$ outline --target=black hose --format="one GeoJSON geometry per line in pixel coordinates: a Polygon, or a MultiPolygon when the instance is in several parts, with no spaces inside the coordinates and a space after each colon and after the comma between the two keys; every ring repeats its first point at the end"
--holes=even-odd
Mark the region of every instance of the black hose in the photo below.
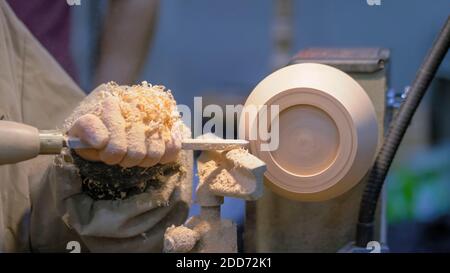
{"type": "Polygon", "coordinates": [[[387,135],[369,175],[368,181],[361,201],[355,241],[356,245],[360,247],[366,247],[367,243],[373,240],[374,230],[374,217],[380,193],[387,174],[397,150],[406,131],[415,112],[437,71],[449,48],[450,42],[450,17],[448,17],[446,22],[419,70],[406,98],[393,121],[391,123],[387,135]]]}

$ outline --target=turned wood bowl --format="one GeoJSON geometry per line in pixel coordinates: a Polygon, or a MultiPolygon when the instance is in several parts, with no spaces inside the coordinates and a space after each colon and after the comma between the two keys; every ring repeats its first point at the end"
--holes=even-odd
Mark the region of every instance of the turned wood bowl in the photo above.
{"type": "Polygon", "coordinates": [[[304,63],[287,66],[274,72],[261,81],[254,89],[247,99],[240,121],[239,136],[250,141],[249,151],[264,161],[268,167],[265,175],[266,185],[275,192],[289,199],[305,201],[321,201],[331,199],[344,193],[360,182],[373,163],[378,141],[378,128],[375,110],[370,99],[364,90],[355,80],[345,73],[335,68],[326,65],[310,63],[304,63]],[[279,114],[263,120],[260,115],[245,114],[248,107],[266,105],[270,111],[270,106],[279,105],[279,114]],[[278,127],[279,135],[268,139],[257,132],[256,137],[249,137],[259,129],[258,124],[267,122],[267,127],[274,130],[278,127]],[[266,147],[268,143],[275,143],[278,136],[278,144],[276,149],[266,147]]]}

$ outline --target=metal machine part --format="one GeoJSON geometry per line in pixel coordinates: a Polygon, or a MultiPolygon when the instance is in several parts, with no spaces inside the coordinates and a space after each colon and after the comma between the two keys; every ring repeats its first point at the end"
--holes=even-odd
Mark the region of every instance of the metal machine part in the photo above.
{"type": "MultiPolygon", "coordinates": [[[[342,127],[336,130],[341,134],[343,130],[357,131],[360,125],[373,135],[369,136],[360,133],[356,147],[356,151],[362,143],[367,148],[358,163],[364,162],[354,174],[351,168],[340,170],[351,175],[347,179],[335,174],[330,177],[334,181],[328,189],[341,184],[330,194],[323,188],[315,192],[298,192],[284,193],[277,190],[270,178],[266,176],[266,189],[263,197],[254,202],[247,202],[244,238],[244,247],[246,252],[336,252],[344,245],[352,240],[358,215],[358,207],[365,184],[365,174],[370,167],[374,156],[383,136],[387,79],[385,66],[388,61],[389,51],[381,49],[309,49],[301,52],[292,60],[291,64],[316,63],[331,65],[345,72],[315,74],[306,70],[288,76],[284,82],[274,81],[272,87],[267,87],[268,96],[272,96],[279,87],[297,82],[296,78],[301,78],[308,74],[306,82],[314,89],[318,90],[329,81],[335,83],[328,88],[323,88],[331,99],[328,107],[343,105],[347,116],[352,116],[349,128],[342,127]],[[349,98],[368,106],[361,112],[355,112],[347,105],[349,98]],[[374,121],[378,125],[378,131],[370,129],[374,121]],[[344,81],[331,81],[328,77],[344,79],[344,81]],[[363,121],[356,118],[360,114],[368,118],[363,121]],[[337,93],[344,92],[345,96],[340,97],[337,93]],[[350,88],[355,85],[361,88],[350,88]],[[304,199],[301,195],[309,197],[304,199]],[[313,200],[321,202],[308,202],[313,200]],[[356,83],[352,86],[349,82],[356,83]]],[[[333,120],[345,115],[337,112],[327,116],[322,114],[330,112],[321,105],[315,105],[314,111],[305,106],[301,100],[308,96],[304,89],[287,87],[297,93],[287,101],[296,104],[295,119],[301,119],[299,115],[309,115],[321,120],[322,125],[327,125],[330,129],[333,120]]],[[[383,209],[377,212],[377,235],[375,239],[384,242],[384,224],[383,209]]],[[[284,121],[280,118],[280,131],[286,130],[284,121]]],[[[324,131],[327,135],[327,141],[332,140],[329,135],[333,130],[324,131]]],[[[277,176],[278,182],[285,182],[283,176],[277,176]]],[[[335,160],[327,165],[344,164],[335,160]]],[[[319,165],[319,169],[328,170],[326,165],[319,165]]],[[[335,143],[342,146],[340,137],[335,143]]],[[[254,148],[251,141],[250,148],[253,154],[254,148]]],[[[354,162],[347,160],[348,164],[352,167],[354,162]]],[[[301,145],[293,149],[301,150],[301,145]]],[[[271,169],[269,160],[267,168],[271,169]]],[[[330,151],[325,144],[324,149],[330,151]]],[[[260,84],[254,89],[260,89],[260,84]]],[[[284,166],[284,172],[289,167],[284,166]]],[[[294,170],[301,168],[293,166],[294,170]]],[[[319,131],[311,136],[318,135],[319,131]]],[[[321,180],[317,179],[319,185],[321,180]]]]}
{"type": "MultiPolygon", "coordinates": [[[[247,200],[257,200],[263,193],[263,176],[266,169],[265,163],[253,155],[242,149],[235,149],[228,151],[203,151],[197,161],[199,183],[196,190],[196,203],[200,205],[200,214],[190,218],[181,226],[167,228],[164,238],[164,252],[237,252],[237,225],[231,221],[220,217],[221,206],[224,201],[224,197],[232,197],[247,200]]],[[[218,139],[214,135],[208,134],[200,137],[208,139],[218,139]]]]}
{"type": "Polygon", "coordinates": [[[392,88],[387,91],[386,96],[386,106],[387,104],[386,110],[385,127],[388,127],[401,105],[405,100],[407,98],[410,87],[411,86],[406,86],[403,90],[402,92],[398,92],[392,88]]]}

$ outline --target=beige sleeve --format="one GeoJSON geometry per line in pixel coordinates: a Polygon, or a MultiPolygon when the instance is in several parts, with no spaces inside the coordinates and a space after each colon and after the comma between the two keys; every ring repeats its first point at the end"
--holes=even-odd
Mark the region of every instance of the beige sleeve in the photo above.
{"type": "MultiPolygon", "coordinates": [[[[21,251],[26,247],[38,252],[55,251],[69,252],[66,248],[70,241],[78,242],[81,246],[81,251],[113,251],[117,252],[148,251],[161,251],[163,235],[166,226],[182,224],[187,215],[190,200],[192,177],[192,152],[186,159],[187,176],[182,177],[174,177],[158,198],[149,193],[140,194],[123,201],[96,201],[81,192],[81,181],[74,167],[67,164],[54,164],[55,156],[42,156],[29,161],[7,166],[0,166],[0,180],[4,182],[1,188],[0,205],[0,251],[21,251]]],[[[62,128],[63,122],[85,96],[79,88],[17,18],[5,1],[0,1],[0,37],[4,39],[0,45],[0,57],[2,64],[0,71],[0,87],[9,89],[0,93],[7,96],[0,100],[1,111],[8,119],[33,125],[41,129],[49,129],[62,128]]]]}
{"type": "MultiPolygon", "coordinates": [[[[64,119],[76,106],[83,99],[84,94],[40,44],[17,17],[5,1],[0,1],[0,118],[2,119],[30,124],[43,129],[60,127],[64,119]]],[[[0,166],[0,229],[0,252],[27,251],[30,247],[30,234],[33,228],[30,219],[35,211],[33,200],[38,197],[34,194],[33,189],[42,185],[42,175],[48,168],[51,157],[42,156],[38,158],[16,164],[0,166]]],[[[49,222],[46,226],[52,226],[55,232],[57,226],[49,222]]],[[[44,210],[51,212],[51,206],[46,206],[44,210]]]]}

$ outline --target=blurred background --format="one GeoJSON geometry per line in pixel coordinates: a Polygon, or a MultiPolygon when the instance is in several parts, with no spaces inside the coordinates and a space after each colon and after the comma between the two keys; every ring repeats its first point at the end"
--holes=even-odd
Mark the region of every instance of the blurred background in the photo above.
{"type": "MultiPolygon", "coordinates": [[[[9,0],[18,14],[73,78],[87,93],[101,82],[114,80],[127,85],[145,80],[154,84],[162,84],[171,89],[179,104],[193,105],[193,96],[203,96],[203,104],[243,103],[255,85],[272,71],[286,64],[296,52],[310,47],[345,48],[358,47],[381,47],[390,49],[391,55],[389,66],[389,92],[393,98],[399,97],[412,81],[419,66],[450,11],[450,0],[381,0],[379,7],[368,5],[366,0],[231,0],[224,1],[186,0],[143,1],[137,0],[75,0],[47,2],[39,1],[9,0]],[[45,24],[36,24],[39,18],[46,18],[45,24]]],[[[387,188],[388,243],[392,251],[450,251],[450,56],[447,56],[408,131],[389,174],[387,188]]],[[[243,201],[227,199],[223,211],[223,216],[242,223],[245,208],[243,201]]],[[[195,205],[191,213],[198,213],[195,205]]],[[[392,105],[401,102],[392,100],[392,105]]]]}

